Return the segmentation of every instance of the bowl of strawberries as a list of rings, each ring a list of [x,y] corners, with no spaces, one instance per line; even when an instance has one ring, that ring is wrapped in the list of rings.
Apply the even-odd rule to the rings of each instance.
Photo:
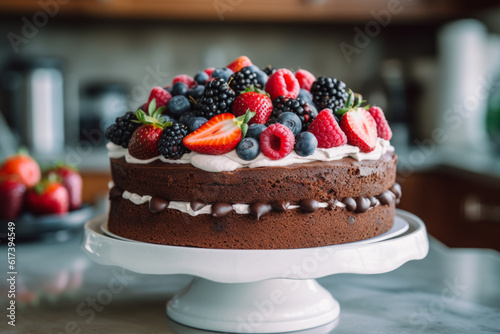
[[[0,166],[0,226],[7,226],[9,222],[15,222],[16,239],[28,239],[39,238],[46,234],[79,227],[93,215],[93,208],[87,205],[82,205],[82,177],[76,169],[63,163],[57,163],[42,170],[37,162],[25,152],[21,152],[6,158]]]

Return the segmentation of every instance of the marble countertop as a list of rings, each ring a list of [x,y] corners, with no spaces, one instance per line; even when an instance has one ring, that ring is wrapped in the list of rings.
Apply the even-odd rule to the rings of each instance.
[[[205,333],[200,330],[189,328],[171,321],[165,316],[165,302],[193,279],[185,275],[142,275],[114,267],[102,266],[92,262],[80,248],[81,234],[62,242],[23,243],[16,245],[17,277],[16,327],[7,325],[6,313],[8,286],[5,279],[0,280],[0,293],[1,312],[0,333]],[[429,255],[423,260],[409,262],[389,273],[376,275],[363,275],[345,274],[328,276],[317,280],[341,303],[341,313],[339,322],[316,329],[315,333],[500,333],[500,254],[492,250],[468,249],[450,249],[431,238]],[[5,244],[0,246],[0,259],[4,278],[7,271],[7,248]]]

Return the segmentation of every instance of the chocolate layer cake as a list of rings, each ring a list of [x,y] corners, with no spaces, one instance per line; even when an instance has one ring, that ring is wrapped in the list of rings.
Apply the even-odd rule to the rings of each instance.
[[[169,245],[215,248],[268,249],[313,247],[351,242],[371,238],[389,230],[393,223],[396,201],[401,194],[399,186],[395,183],[397,156],[389,151],[376,160],[357,161],[348,157],[336,161],[324,162],[320,161],[279,167],[246,168],[228,172],[208,172],[186,164],[169,164],[158,160],[147,164],[127,163],[124,158],[111,158],[111,168],[114,185],[110,192],[111,205],[108,226],[112,233],[134,240]],[[178,207],[188,208],[182,212]]]

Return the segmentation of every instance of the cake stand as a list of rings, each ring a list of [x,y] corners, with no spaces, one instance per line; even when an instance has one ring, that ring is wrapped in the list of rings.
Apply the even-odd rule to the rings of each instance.
[[[406,223],[407,227],[403,232],[353,243],[313,248],[275,250],[231,250],[168,246],[123,240],[111,237],[105,233],[106,216],[100,216],[86,223],[82,247],[95,262],[105,265],[115,265],[138,273],[149,274],[186,274],[195,276],[192,282],[167,302],[167,314],[171,319],[188,326],[211,331],[241,333],[273,333],[303,330],[327,324],[338,319],[340,312],[340,306],[330,293],[316,282],[316,278],[342,273],[375,274],[389,272],[399,267],[407,261],[421,259],[427,255],[429,245],[425,225],[419,218],[405,211],[397,210],[395,221]]]

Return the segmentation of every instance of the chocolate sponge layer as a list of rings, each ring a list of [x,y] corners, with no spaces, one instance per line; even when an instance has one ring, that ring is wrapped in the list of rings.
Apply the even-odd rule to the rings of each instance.
[[[169,164],[158,161],[148,164],[128,164],[124,158],[111,160],[111,170],[113,181],[120,189],[143,195],[150,195],[168,200],[187,201],[199,200],[209,203],[217,202],[238,203],[269,202],[273,200],[286,200],[294,203],[305,198],[311,198],[324,203],[332,198],[341,199],[345,197],[359,197],[376,196],[391,188],[396,180],[396,170],[397,156],[389,152],[376,161],[357,161],[349,157],[330,162],[314,162],[281,167],[244,168],[231,172],[207,172],[186,164]]]

